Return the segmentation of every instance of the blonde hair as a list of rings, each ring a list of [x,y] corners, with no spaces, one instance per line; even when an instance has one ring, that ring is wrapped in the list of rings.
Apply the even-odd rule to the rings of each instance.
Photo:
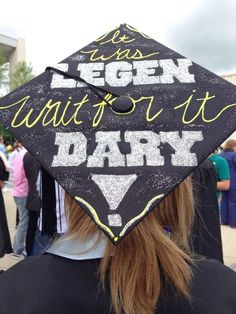
[[[223,150],[229,149],[228,150],[234,151],[234,150],[236,146],[236,140],[232,139],[230,139],[225,142]]]
[[[158,304],[158,300],[161,292],[164,291],[164,285],[163,278],[181,295],[190,299],[189,288],[191,280],[191,272],[190,268],[191,260],[189,256],[189,239],[193,217],[192,190],[190,179],[184,181],[172,192],[146,217],[115,247],[109,239],[107,243],[105,254],[100,263],[98,271],[101,283],[105,287],[105,280],[108,276],[110,286],[112,307],[114,312],[117,314],[123,313],[128,314],[153,314]],[[68,211],[69,232],[69,236],[84,240],[89,238],[93,235],[98,232],[98,228],[88,215],[83,211],[71,196],[66,195],[66,207]],[[166,226],[171,226],[171,239],[169,239],[164,228]]]

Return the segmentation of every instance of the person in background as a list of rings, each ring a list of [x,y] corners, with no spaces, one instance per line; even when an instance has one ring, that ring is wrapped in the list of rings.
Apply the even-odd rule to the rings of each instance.
[[[217,195],[217,179],[215,169],[211,161],[207,159],[199,165],[194,171],[192,176],[193,184],[193,191],[195,202],[194,201],[195,209],[195,216],[192,233],[192,243],[194,252],[200,255],[204,256],[209,259],[215,259],[222,263],[223,263],[223,253],[221,233],[219,215],[219,209]]]
[[[19,147],[19,143],[18,142],[14,142],[13,147],[13,149],[11,153],[10,151],[9,158],[9,162],[12,172],[13,170],[14,160],[16,156],[20,149]]]
[[[208,158],[213,164],[215,168],[217,180],[217,195],[219,201],[221,191],[228,191],[230,186],[230,178],[229,167],[227,161],[218,154],[218,150],[215,150],[213,154]]]
[[[16,156],[19,153],[20,149],[19,144],[16,140],[13,145],[13,150],[9,155],[10,172],[10,176],[12,175],[13,177],[13,172],[14,160]],[[16,210],[16,229],[17,227],[17,226],[19,222],[19,213],[17,207]]]
[[[9,156],[9,154],[13,151],[13,147],[9,142],[6,146],[6,148],[8,156]]]
[[[228,191],[222,191],[222,198],[220,206],[221,218],[221,223],[227,225],[228,225],[233,228],[236,228],[236,140],[232,139],[230,139],[226,141],[224,145],[223,150],[220,155],[220,156],[224,158],[228,163],[230,174],[230,187]]]
[[[13,252],[14,256],[18,258],[22,258],[26,256],[25,249],[25,242],[28,223],[28,212],[26,208],[26,204],[29,187],[28,185],[28,181],[25,174],[23,160],[26,153],[26,149],[19,143],[20,152],[16,156],[14,160],[13,173],[14,180],[13,185],[13,190],[12,194],[15,202],[18,209],[19,215],[19,221],[13,243]]]
[[[2,190],[4,186],[4,180],[6,179],[5,175],[6,177],[5,171],[9,171],[10,170],[10,166],[7,159],[5,155],[0,150],[0,257],[2,257],[6,254],[8,254],[12,253],[12,249],[10,236],[8,226],[6,213],[3,195]]]
[[[7,159],[8,157],[8,155],[7,150],[4,144],[4,140],[3,136],[0,136],[0,151],[4,154]]]
[[[55,240],[60,237],[66,232],[67,228],[67,224],[65,215],[64,200],[65,191],[50,175],[48,172],[47,173],[42,167],[38,177],[38,188],[41,201],[40,215],[38,221],[38,227],[36,233],[31,255],[38,256],[42,255],[52,244]]]
[[[38,190],[37,189],[37,180],[39,173],[40,168],[40,164],[36,160],[29,152],[26,152],[23,159],[23,162],[25,174],[28,181],[29,188],[27,197],[26,208],[27,208],[29,217],[26,238],[26,250],[27,256],[32,255],[33,244],[35,240],[35,238],[37,227],[37,223],[41,206],[41,202]]]

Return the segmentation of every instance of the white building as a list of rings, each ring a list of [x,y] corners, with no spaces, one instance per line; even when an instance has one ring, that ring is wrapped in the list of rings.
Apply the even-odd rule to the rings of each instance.
[[[25,49],[25,40],[22,38],[14,38],[1,34],[0,35],[0,54],[6,57],[9,62],[10,74],[11,75],[14,71],[15,67],[18,62],[21,62],[26,60]]]

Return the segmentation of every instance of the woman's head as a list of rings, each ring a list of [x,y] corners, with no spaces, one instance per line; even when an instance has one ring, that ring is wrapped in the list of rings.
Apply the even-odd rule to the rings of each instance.
[[[224,149],[223,147],[224,150],[236,151],[236,140],[232,139],[230,139],[226,141],[224,145]]]
[[[193,216],[192,191],[190,177],[184,181],[173,191],[147,216],[115,247],[110,240],[107,240],[107,245],[105,255],[100,264],[99,271],[101,282],[105,283],[105,277],[108,276],[110,280],[110,286],[113,308],[116,313],[121,313],[122,307],[126,314],[146,313],[145,314],[153,313],[162,287],[161,275],[168,282],[181,294],[188,296],[188,286],[191,276],[189,266],[190,259],[187,254],[189,250],[188,240],[190,235]],[[85,240],[100,231],[91,219],[68,194],[66,197],[66,207],[68,211],[69,235],[79,239]],[[171,230],[171,240],[166,236],[165,226],[170,226]]]

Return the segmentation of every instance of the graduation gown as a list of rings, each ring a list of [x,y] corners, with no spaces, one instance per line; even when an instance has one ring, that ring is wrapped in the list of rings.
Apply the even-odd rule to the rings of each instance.
[[[221,220],[223,224],[226,224],[231,226],[232,227],[236,228],[236,152],[231,151],[229,150],[225,150],[219,155],[222,157],[226,159],[228,163],[229,167],[230,175],[230,187],[228,191],[222,191],[222,198],[220,207],[221,211]]]
[[[1,188],[0,189],[0,258],[4,256],[6,254],[12,253],[12,249],[10,235],[9,231],[8,226],[5,208],[4,200]]]
[[[0,314],[102,314],[109,313],[110,305],[110,300],[109,289],[104,291],[99,285],[99,280],[96,272],[100,259],[84,260],[74,260],[50,254],[46,254],[39,257],[29,257],[11,268],[6,272],[0,275]],[[165,297],[161,298],[155,314],[236,314],[236,273],[223,265],[217,261],[205,259],[197,262],[193,269],[193,279],[191,292],[192,296],[192,302],[176,297],[172,289],[169,290]]]
[[[0,187],[0,258],[4,256],[4,255],[12,252],[12,249],[10,237],[7,220],[4,201],[2,190]],[[10,166],[5,156],[1,151],[0,154],[0,180],[3,181],[8,180],[9,174],[7,170]]]
[[[221,234],[219,215],[219,211],[216,186],[217,186],[216,172],[213,165],[210,160],[205,160],[202,164],[195,169],[192,176],[193,188],[193,192],[195,200],[195,218],[193,226],[192,237],[192,243],[194,251],[196,254],[204,256],[211,259],[215,259],[223,263],[223,252]]]

